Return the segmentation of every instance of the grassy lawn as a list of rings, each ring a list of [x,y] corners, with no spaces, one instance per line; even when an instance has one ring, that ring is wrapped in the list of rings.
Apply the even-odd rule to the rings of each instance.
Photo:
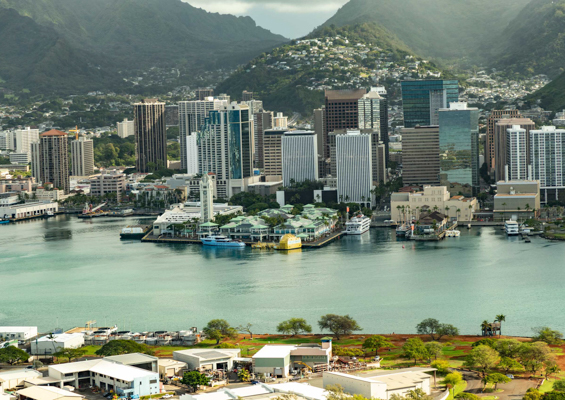
[[[467,385],[467,383],[466,381],[462,381],[455,386],[454,390],[450,390],[450,394],[447,399],[448,400],[452,400],[454,399],[453,394],[454,392],[456,396],[459,393],[464,391]]]
[[[456,347],[454,346],[447,346],[442,349],[442,352],[445,356],[456,357],[462,356],[466,354],[466,352],[464,350],[460,349],[456,349]]]
[[[93,356],[97,355],[95,353],[99,348],[100,350],[101,346],[89,345],[91,346],[86,346],[81,349],[83,349],[87,351],[85,354],[85,356]]]
[[[555,382],[555,380],[545,380],[543,384],[541,386],[539,390],[543,393],[552,391],[553,389],[553,382]]]

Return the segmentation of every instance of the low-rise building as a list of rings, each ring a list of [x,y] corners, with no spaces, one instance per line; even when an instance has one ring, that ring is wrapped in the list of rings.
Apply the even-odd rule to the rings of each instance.
[[[286,383],[274,384],[270,385],[262,383],[254,385],[235,388],[229,388],[221,389],[213,393],[196,394],[192,395],[187,394],[180,397],[180,400],[270,400],[281,397],[281,394],[286,394],[291,396],[297,400],[326,400],[328,393],[325,389],[316,387],[306,383],[290,382]]]
[[[114,173],[112,174],[101,174],[97,176],[90,180],[90,192],[92,196],[97,196],[101,197],[107,194],[116,193],[117,201],[121,201],[122,196],[125,191],[126,186],[125,175],[121,173]]]
[[[61,201],[66,199],[70,195],[65,195],[64,190],[53,189],[51,188],[38,187],[35,192],[35,198],[39,201]]]
[[[72,392],[68,390],[50,386],[32,386],[19,390],[16,393],[19,400],[77,400],[84,399],[84,396],[77,393]]]
[[[532,180],[510,180],[508,181],[501,181],[497,183],[497,193],[494,197],[494,216],[495,220],[515,220],[531,218],[535,215],[538,215],[541,206],[540,193],[540,182]]]
[[[0,326],[0,338],[4,338],[6,340],[14,339],[21,340],[28,340],[36,336],[37,336],[38,332],[37,327],[33,326]]]
[[[420,389],[427,395],[431,394],[431,382],[432,376],[427,372],[434,372],[435,368],[413,368],[409,368],[383,371],[383,370],[372,371],[361,375],[353,375],[337,372],[323,372],[323,383],[324,387],[328,385],[340,385],[347,394],[357,394],[367,398],[372,398],[386,400],[390,399],[392,395],[405,396],[409,391]]]
[[[154,372],[158,372],[159,368],[158,362],[159,358],[151,355],[140,353],[130,353],[126,354],[104,357],[105,360],[121,364],[143,369]]]
[[[241,358],[241,349],[188,349],[188,350],[173,351],[173,360],[180,361],[186,363],[187,367],[192,370],[205,371],[211,371],[220,370],[229,371],[233,369],[233,364],[235,360]]]
[[[455,196],[451,197],[450,193],[445,186],[424,186],[423,191],[416,190],[408,192],[399,192],[391,194],[391,219],[400,222],[407,221],[420,218],[420,214],[425,206],[430,211],[438,211],[444,214],[451,220],[468,221],[472,221],[473,217],[473,213],[477,210],[478,203],[476,198],[468,198],[461,196]]]
[[[100,387],[103,391],[115,391],[117,394],[131,398],[152,395],[160,393],[160,386],[158,373],[139,368],[110,361],[103,359],[68,363],[49,366],[48,371],[49,377],[59,380],[62,385],[69,385],[78,388],[82,388],[92,386]]]
[[[16,370],[11,370],[0,372],[0,391],[4,391],[16,389],[17,387],[22,386],[25,380],[35,378],[41,377],[43,374],[35,370],[23,369]]]
[[[4,193],[0,194],[0,207],[8,206],[16,204],[20,202],[18,193],[12,192],[6,192],[8,193]]]
[[[84,335],[81,333],[65,333],[61,334],[56,334],[42,337],[31,342],[31,355],[51,355],[62,349],[74,349],[82,347],[84,344]]]
[[[27,193],[31,193],[32,191],[34,180],[33,178],[23,178],[21,179],[10,179],[0,180],[0,194],[3,193],[12,192],[19,193],[23,192]]]
[[[161,379],[165,379],[170,378],[177,376],[182,376],[184,371],[188,370],[188,366],[186,362],[170,359],[159,359],[158,361],[159,375]]]
[[[58,203],[54,203],[34,202],[28,202],[23,204],[17,204],[9,206],[0,206],[0,216],[5,216],[12,219],[21,219],[42,216],[48,213],[56,213],[58,210]]]

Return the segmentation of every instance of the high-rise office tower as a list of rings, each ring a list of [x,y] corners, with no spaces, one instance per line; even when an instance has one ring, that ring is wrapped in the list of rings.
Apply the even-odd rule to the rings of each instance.
[[[385,146],[385,160],[387,167],[389,162],[389,142],[388,127],[389,123],[388,108],[388,94],[385,87],[375,87],[370,89],[374,91],[379,94],[381,98],[380,103],[380,139]]]
[[[243,90],[242,95],[242,101],[249,101],[254,99],[254,93],[246,90]]]
[[[356,90],[325,90],[325,118],[323,142],[324,151],[323,155],[327,160],[330,156],[330,150],[328,142],[328,134],[337,130],[348,129],[359,129],[359,117],[358,112],[359,100],[368,92],[364,89],[358,89]]]
[[[505,170],[508,160],[508,130],[516,126],[525,130],[525,144],[524,149],[526,152],[524,161],[526,166],[529,164],[530,156],[530,130],[535,129],[535,124],[531,119],[525,118],[510,118],[508,119],[498,119],[494,126],[494,163],[494,174],[496,181],[501,181],[505,179]]]
[[[366,207],[370,207],[372,197],[373,181],[372,168],[371,134],[364,134],[357,130],[355,131],[349,131],[345,134],[337,135],[336,140],[337,192],[339,201],[359,203]]]
[[[405,128],[401,129],[402,141],[402,165],[403,163],[402,176],[404,185],[438,185],[440,182],[439,177],[440,171],[439,126],[419,126],[412,128]]]
[[[273,112],[265,111],[261,111],[253,114],[254,127],[255,139],[255,166],[258,168],[264,168],[265,152],[265,132],[273,128]]]
[[[202,130],[198,134],[199,173],[214,172],[217,176],[217,181],[225,180],[234,181],[229,183],[229,190],[224,194],[218,186],[218,197],[227,198],[245,186],[243,180],[252,176],[253,172],[253,150],[254,142],[252,121],[248,106],[241,104],[233,103],[218,110],[210,111]]]
[[[135,132],[134,121],[130,121],[126,118],[123,122],[118,122],[117,125],[117,133],[120,138],[126,138],[126,137],[135,135]]]
[[[288,117],[284,116],[282,112],[277,112],[276,116],[273,119],[273,126],[274,128],[287,129],[288,127]]]
[[[565,129],[558,129],[553,126],[544,126],[538,130],[530,130],[530,151],[532,171],[532,176],[534,180],[539,180],[541,189],[546,191],[545,197],[547,201],[547,189],[561,189],[565,187],[565,165],[564,161],[565,147]]]
[[[518,118],[522,117],[518,110],[492,110],[487,120],[486,146],[485,149],[485,161],[487,164],[489,172],[494,172],[496,167],[495,140],[495,126],[498,121],[502,119]]]
[[[20,129],[16,130],[11,133],[11,138],[13,142],[11,149],[13,149],[15,153],[23,153],[31,155],[31,143],[35,143],[39,142],[39,129],[32,129],[28,127],[24,129]]]
[[[178,105],[168,105],[166,106],[165,107],[165,121],[166,127],[174,126],[178,126],[179,124],[179,110]]]
[[[167,149],[165,119],[165,103],[155,99],[145,99],[140,102],[134,104],[134,127],[136,142],[136,153],[137,157],[136,164],[136,168],[138,172],[150,172],[150,167],[152,163],[155,168],[167,167]]]
[[[480,189],[479,172],[479,112],[478,108],[469,108],[466,102],[453,102],[449,104],[449,108],[443,108],[439,110],[439,117],[440,161],[440,174],[445,174],[447,182],[471,186],[473,189],[473,194],[477,195]]]
[[[53,187],[62,190],[67,194],[70,188],[69,175],[68,144],[67,133],[55,130],[51,130],[40,135],[40,142],[32,144],[32,167],[33,175],[38,181],[44,184],[51,183]]]
[[[281,143],[282,151],[282,167],[283,185],[290,186],[293,182],[300,183],[307,180],[315,182],[318,178],[318,167],[317,140],[315,132],[311,131],[286,131],[282,137]]]
[[[438,111],[442,108],[447,108],[451,102],[455,102],[459,101],[459,88],[457,80],[414,80],[410,81],[404,81],[401,83],[402,89],[402,96],[404,119],[404,128],[412,128],[418,126],[433,126],[438,125],[439,121]]]
[[[265,130],[263,142],[264,152],[263,163],[264,161],[263,172],[265,176],[282,176],[282,139],[286,131],[283,129],[271,129]]]
[[[94,174],[94,152],[93,141],[85,138],[86,137],[79,137],[78,139],[71,142],[72,175],[77,176],[88,176]]]
[[[510,180],[524,180],[528,179],[528,158],[529,150],[527,146],[530,140],[526,140],[530,133],[525,129],[520,127],[520,125],[515,125],[507,129],[506,138],[506,157],[505,168],[508,172],[508,176],[506,176],[506,172],[504,178]]]
[[[208,97],[202,100],[186,101],[182,101],[178,103],[179,117],[179,139],[181,151],[181,169],[190,174],[195,174],[199,172],[193,168],[198,162],[198,160],[194,160],[195,154],[192,144],[187,142],[187,137],[197,133],[202,127],[210,111],[220,109],[224,106],[228,105],[228,101],[219,100],[212,97]],[[189,169],[189,165],[192,167]]]
[[[200,89],[196,89],[195,93],[196,95],[196,100],[203,100],[209,97],[215,96],[214,95],[214,90],[210,88],[198,88]]]
[[[317,140],[317,146],[319,165],[318,169],[319,173],[319,178],[323,178],[326,170],[325,163],[326,159],[324,156],[324,136],[325,128],[324,130],[325,118],[325,107],[318,109],[314,109],[313,113],[314,115],[314,129],[316,134]]]

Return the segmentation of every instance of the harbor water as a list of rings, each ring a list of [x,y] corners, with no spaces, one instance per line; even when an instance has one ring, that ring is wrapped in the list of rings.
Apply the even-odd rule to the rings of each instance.
[[[318,331],[317,320],[326,313],[348,314],[357,320],[366,333],[414,333],[416,324],[425,318],[432,317],[457,326],[463,334],[479,334],[482,320],[493,320],[497,314],[505,314],[507,320],[502,327],[503,335],[531,335],[531,328],[546,325],[565,332],[565,289],[565,243],[551,242],[536,237],[528,244],[517,237],[507,238],[499,228],[462,229],[460,237],[437,242],[416,243],[397,240],[392,229],[373,229],[362,236],[348,236],[322,249],[296,251],[285,253],[251,249],[205,248],[198,245],[158,244],[118,239],[121,228],[129,224],[150,223],[151,219],[111,218],[84,220],[62,215],[54,218],[0,226],[0,325],[37,325],[41,331],[82,326],[89,320],[97,320],[99,326],[114,324],[129,330],[179,330],[195,326],[201,329],[209,319],[223,318],[235,326],[251,322],[255,333],[274,333],[279,322],[292,317],[303,317]]]

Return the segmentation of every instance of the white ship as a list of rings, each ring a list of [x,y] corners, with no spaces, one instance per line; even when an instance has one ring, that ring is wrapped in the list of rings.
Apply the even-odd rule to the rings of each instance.
[[[237,247],[241,248],[246,246],[244,242],[235,241],[225,236],[211,236],[202,238],[202,244],[207,246],[226,247]]]
[[[360,235],[370,230],[371,223],[371,219],[361,214],[359,214],[348,221],[345,225],[346,229],[344,233],[348,235]]]
[[[505,231],[508,236],[514,236],[519,235],[519,225],[516,221],[512,221],[510,220],[505,222],[505,226],[504,227]]]

